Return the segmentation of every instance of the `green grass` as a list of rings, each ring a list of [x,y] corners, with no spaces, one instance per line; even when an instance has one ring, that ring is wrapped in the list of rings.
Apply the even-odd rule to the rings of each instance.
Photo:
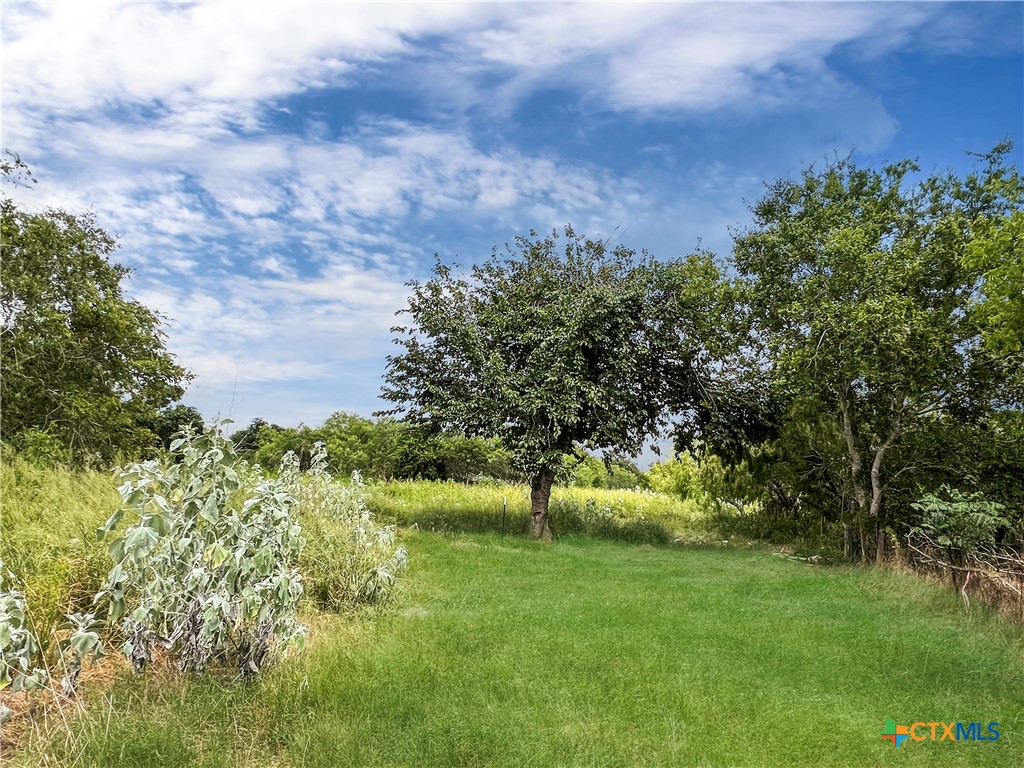
[[[453,533],[474,533],[493,532],[523,535],[529,530],[529,487],[496,483],[472,485],[449,482],[419,481],[394,481],[368,486],[370,507],[379,518],[408,527],[415,526],[423,530]],[[663,544],[679,539],[687,541],[708,538],[704,512],[693,502],[646,490],[613,490],[594,488],[554,487],[550,504],[551,525],[556,537],[585,533],[602,538],[640,543]]]
[[[43,643],[48,643],[53,629],[64,621],[64,613],[88,610],[111,564],[103,546],[97,542],[96,530],[120,504],[115,474],[36,466],[17,457],[5,455],[0,466],[0,559],[23,583],[34,630]]]
[[[655,548],[569,537],[550,546],[496,535],[445,536],[423,532],[406,536],[412,554],[410,584],[396,611],[372,620],[320,618],[307,653],[247,687],[202,680],[180,684],[121,680],[107,701],[96,696],[66,745],[34,741],[55,762],[116,766],[245,765],[332,766],[948,766],[1018,766],[1024,764],[1024,633],[978,609],[966,616],[948,591],[906,575],[868,569],[811,567],[752,549]],[[908,742],[897,750],[878,736],[887,716],[907,725],[915,721],[999,720],[1003,737],[995,743]],[[43,762],[39,751],[19,757],[21,765]]]

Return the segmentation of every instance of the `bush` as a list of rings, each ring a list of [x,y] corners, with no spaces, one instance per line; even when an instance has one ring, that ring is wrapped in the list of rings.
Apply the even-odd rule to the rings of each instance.
[[[831,562],[839,562],[844,558],[842,528],[840,523],[826,521],[813,510],[806,513],[781,514],[769,505],[754,505],[748,513],[740,514],[728,507],[720,506],[705,519],[706,530],[718,539],[733,540],[753,540],[780,547],[789,548],[797,555],[816,556]]]
[[[288,492],[289,476],[273,481],[234,456],[232,445],[214,429],[198,437],[189,431],[172,443],[169,463],[149,461],[131,466],[121,473],[123,506],[102,526],[114,564],[102,594],[110,599],[110,620],[121,618],[128,638],[121,648],[139,672],[150,661],[154,644],[167,648],[183,670],[202,671],[214,658],[232,661],[244,677],[256,673],[273,654],[304,634],[296,619],[296,608],[303,589],[295,564],[302,547],[301,528],[293,516],[294,499]],[[132,518],[130,526],[114,533],[125,514]]]
[[[35,428],[30,428],[18,435],[16,441],[18,451],[22,458],[30,463],[40,467],[55,467],[68,466],[73,462],[69,449],[56,437],[47,431]]]
[[[672,543],[673,534],[662,521],[649,519],[643,514],[627,508],[621,498],[600,504],[594,497],[587,497],[581,505],[577,499],[556,498],[551,510],[552,528],[559,537],[580,534],[611,540],[624,541],[635,544],[664,545]]]
[[[285,458],[287,488],[296,499],[307,542],[299,560],[309,596],[323,609],[337,611],[363,604],[383,604],[392,596],[398,577],[406,568],[408,559],[405,548],[397,545],[394,526],[377,526],[366,503],[366,493],[358,472],[353,473],[351,484],[343,485],[332,479],[327,470],[327,456],[322,443],[314,447],[310,471],[302,477],[295,471],[298,462],[293,455]]]
[[[924,514],[917,530],[933,538],[940,545],[949,551],[965,555],[982,545],[994,543],[998,529],[1008,526],[1009,522],[1001,513],[1004,508],[1002,504],[985,500],[983,493],[965,494],[954,488],[944,485],[939,490],[939,495],[927,494],[910,506]]]
[[[28,627],[25,598],[22,592],[16,588],[18,584],[15,576],[0,559],[0,690],[10,687],[14,693],[24,688],[28,690],[48,684],[49,677],[46,670],[35,666],[40,657],[39,645],[35,636]],[[8,712],[0,706],[0,722],[6,719]]]

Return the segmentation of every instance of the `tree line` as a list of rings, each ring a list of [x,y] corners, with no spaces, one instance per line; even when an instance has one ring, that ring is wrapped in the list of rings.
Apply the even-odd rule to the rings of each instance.
[[[843,524],[849,550],[864,559],[881,553],[887,534],[914,522],[914,500],[941,487],[978,491],[1015,510],[1009,526],[1020,532],[1024,498],[1024,357],[1024,244],[1021,240],[1024,196],[1019,171],[1007,162],[1010,146],[1002,145],[982,157],[971,174],[925,174],[910,160],[872,170],[841,159],[776,182],[751,206],[752,224],[733,233],[733,252],[723,259],[704,252],[665,262],[565,230],[545,237],[532,233],[461,275],[438,260],[430,280],[412,283],[406,324],[394,328],[401,351],[388,359],[383,396],[395,404],[390,414],[443,430],[500,437],[531,475],[534,537],[550,537],[547,515],[551,484],[563,458],[579,449],[632,453],[661,429],[672,429],[677,448],[712,457],[755,478],[754,493],[760,506],[786,516],[810,515]]]
[[[295,453],[303,469],[321,445],[326,453],[328,470],[337,475],[350,476],[356,472],[364,479],[381,481],[406,480],[454,481],[464,483],[526,483],[529,479],[511,451],[494,437],[469,437],[463,434],[437,432],[388,417],[370,418],[338,411],[318,426],[281,427],[256,417],[248,426],[233,433],[230,438],[238,452],[268,470],[274,470],[288,451]],[[588,487],[611,488],[648,487],[647,478],[632,461],[626,459],[604,462],[589,454],[566,458],[557,471],[559,482]]]
[[[751,207],[751,222],[733,233],[730,254],[702,252],[667,260],[577,233],[570,227],[543,236],[531,231],[465,271],[437,260],[429,279],[409,283],[410,297],[394,330],[397,351],[387,358],[382,395],[392,406],[372,419],[337,413],[320,428],[283,429],[257,420],[235,435],[237,446],[262,462],[322,440],[339,473],[356,470],[377,477],[525,479],[531,486],[533,536],[547,538],[550,489],[571,468],[594,466],[597,452],[629,475],[627,458],[654,437],[670,433],[679,451],[720,468],[722,478],[744,478],[725,494],[743,510],[842,525],[849,551],[864,559],[880,552],[886,536],[916,522],[915,502],[941,488],[981,494],[1009,509],[1008,530],[1020,532],[1024,497],[1024,187],[1007,143],[980,157],[969,174],[925,173],[911,160],[869,169],[842,158],[772,183]],[[2,309],[3,442],[109,461],[116,455],[158,449],[174,428],[202,417],[176,405],[190,376],[166,351],[159,316],[120,293],[127,270],[109,260],[116,244],[90,217],[57,210],[28,213],[6,198],[0,203],[4,246]],[[13,155],[1,169],[8,180],[26,179],[24,164]]]

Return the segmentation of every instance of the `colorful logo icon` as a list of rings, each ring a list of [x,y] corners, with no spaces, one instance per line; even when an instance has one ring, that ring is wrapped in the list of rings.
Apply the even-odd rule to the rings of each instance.
[[[909,730],[907,726],[900,725],[896,725],[892,718],[886,718],[884,730],[880,732],[883,740],[891,741],[897,748],[909,737]]]
[[[990,721],[987,726],[981,721],[961,722],[918,721],[909,726],[897,725],[892,718],[886,718],[885,727],[880,733],[883,740],[891,741],[897,748],[909,738],[915,741],[978,741],[985,742],[998,741],[1001,735],[998,721]]]

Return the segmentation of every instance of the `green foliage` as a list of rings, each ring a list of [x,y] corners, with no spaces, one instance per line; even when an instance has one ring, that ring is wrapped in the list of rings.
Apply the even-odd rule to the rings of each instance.
[[[548,537],[547,514],[551,485],[565,457],[578,449],[635,454],[665,421],[669,403],[679,405],[697,395],[696,371],[719,295],[719,272],[705,256],[665,264],[621,246],[611,249],[566,227],[562,243],[557,232],[544,239],[533,233],[459,277],[439,261],[429,282],[411,282],[407,325],[394,328],[402,353],[389,356],[382,397],[396,404],[392,414],[445,431],[499,439],[531,476],[533,535]]]
[[[0,559],[0,692],[9,686],[14,693],[22,689],[30,689],[46,685],[49,679],[47,671],[34,665],[40,660],[40,651],[37,639],[28,627],[24,594],[19,590],[16,577]],[[6,719],[7,711],[0,706],[0,723]]]
[[[403,427],[391,420],[373,420],[342,412],[338,412],[331,415],[316,433],[317,439],[324,443],[331,467],[336,471],[347,476],[355,472],[371,478],[387,479],[399,472],[409,437]]]
[[[275,424],[271,424],[260,418],[254,418],[248,427],[233,433],[230,438],[234,446],[235,450],[248,456],[252,456],[261,446],[277,432],[282,431],[281,427]],[[271,466],[266,468],[277,467],[285,452],[282,452]]]
[[[898,520],[900,511],[882,503],[895,477],[909,483],[925,462],[911,450],[919,435],[946,421],[977,423],[1002,408],[1018,408],[1021,401],[1020,361],[995,353],[983,343],[985,327],[970,303],[978,288],[979,271],[964,267],[972,241],[985,225],[1019,208],[1021,200],[999,181],[1016,175],[1001,166],[1003,156],[997,148],[986,168],[963,179],[937,174],[912,183],[917,167],[907,160],[878,170],[858,168],[847,159],[831,163],[821,170],[807,169],[798,180],[779,180],[753,208],[755,224],[735,237],[735,263],[741,277],[753,331],[740,339],[749,353],[753,338],[765,342],[756,370],[771,373],[768,385],[784,416],[772,452],[791,467],[782,489],[789,503],[820,497],[838,515],[851,522]]]
[[[20,455],[27,461],[38,466],[47,467],[67,466],[72,463],[71,453],[63,442],[48,432],[33,427],[25,430],[15,438],[14,445]]]
[[[1021,352],[1024,345],[1024,211],[1018,210],[999,218],[995,224],[984,218],[979,224],[979,229],[964,255],[966,263],[984,270],[983,299],[975,306],[985,328],[986,342],[997,352]]]
[[[921,489],[935,489],[946,486],[983,493],[984,497],[1005,506],[1004,514],[1012,524],[1002,539],[1005,543],[1018,541],[1024,520],[1024,445],[1024,411],[1005,409],[976,422],[968,422],[946,418],[929,422],[921,429],[909,435],[896,458],[899,463],[914,461],[915,469],[890,480],[888,499],[898,509],[907,510],[907,522],[915,522],[911,505],[920,500]]]
[[[641,472],[633,462],[625,459],[615,459],[608,461],[603,461],[589,454],[585,454],[582,458],[565,457],[565,469],[567,480],[572,485],[584,488],[629,489],[648,487],[648,480],[645,474]]]
[[[972,307],[984,326],[986,343],[998,353],[1021,352],[1024,347],[1024,183],[1018,170],[1000,167],[999,163],[1012,147],[1007,142],[987,156],[991,171],[985,178],[983,191],[1002,203],[1001,209],[987,215],[979,214],[971,222],[971,239],[962,258],[966,266],[981,273],[980,297]]]
[[[36,636],[31,629],[26,600],[14,575],[0,559],[0,692],[8,688],[14,693],[46,686],[51,679],[43,658],[43,650]],[[83,660],[90,656],[96,657],[102,654],[102,644],[98,634],[94,629],[94,615],[72,614],[67,616],[66,628],[71,634],[59,645],[61,664],[65,672],[62,682],[64,696],[75,694]],[[10,710],[0,702],[0,727],[9,718]]]
[[[649,518],[621,497],[600,502],[590,495],[581,502],[576,499],[555,496],[552,506],[554,525],[560,539],[571,537],[586,536],[640,545],[665,546],[675,542],[678,533],[674,528],[671,518]]]
[[[354,472],[350,484],[342,485],[327,473],[327,455],[322,444],[314,449],[310,471],[302,476],[296,470],[297,459],[292,455],[286,459],[284,477],[288,492],[293,496],[307,542],[298,558],[307,593],[321,609],[337,611],[360,605],[379,605],[388,602],[394,593],[398,578],[406,568],[408,560],[405,548],[397,545],[394,526],[378,526],[367,507],[365,490],[358,472]]]
[[[652,489],[659,492],[677,496],[683,499],[706,500],[709,495],[702,477],[701,465],[690,451],[684,451],[671,459],[654,464],[648,471],[648,477]]]
[[[699,339],[688,335],[681,350],[677,322],[683,315],[692,322],[709,301],[706,282],[718,279],[701,259],[666,265],[621,246],[611,250],[566,228],[562,252],[556,233],[547,238],[517,238],[515,247],[472,268],[469,277],[458,277],[438,261],[431,281],[411,284],[408,327],[395,328],[403,353],[389,358],[384,395],[407,418],[486,437],[497,436],[532,468],[556,468],[578,443],[592,449],[638,449],[663,416],[667,377],[685,380],[682,363],[672,366],[669,361],[698,354]]]
[[[328,469],[333,473],[348,476],[355,472],[366,478],[376,480],[404,479],[455,480],[461,482],[474,482],[481,478],[504,480],[519,479],[521,473],[516,470],[513,457],[497,440],[453,434],[438,434],[388,418],[370,419],[343,412],[334,413],[319,427],[282,428],[257,418],[249,427],[234,434],[232,440],[238,450],[245,452],[266,469],[275,469],[288,451],[296,452],[302,469],[308,469],[317,443],[322,443],[326,449]]]
[[[727,467],[718,456],[707,452],[694,454],[690,451],[683,451],[671,459],[653,464],[647,474],[651,488],[656,491],[692,501],[705,509],[717,511],[724,506],[744,514],[750,505],[757,501],[762,491],[752,474],[746,461]]]
[[[173,462],[163,465],[151,460],[121,471],[123,506],[109,518],[101,530],[108,540],[108,551],[114,562],[101,595],[109,599],[111,620],[122,618],[127,641],[120,647],[139,671],[149,662],[155,643],[168,649],[184,670],[203,670],[214,658],[234,661],[243,677],[259,672],[272,655],[303,634],[295,615],[303,584],[295,565],[302,547],[301,529],[293,514],[295,500],[287,491],[296,468],[292,463],[283,467],[281,480],[267,479],[235,457],[232,447],[215,428],[200,436],[187,432],[171,444]],[[127,514],[130,525],[117,529]]]
[[[456,434],[428,434],[424,430],[398,422],[390,422],[398,425],[405,438],[395,471],[390,477],[398,479],[449,480],[468,483],[490,480],[503,481],[517,481],[522,479],[522,472],[515,457],[495,438],[469,437]]]
[[[146,425],[158,438],[160,446],[164,449],[169,449],[176,435],[187,428],[197,432],[202,432],[204,428],[204,420],[202,414],[194,407],[178,404],[160,410],[152,421]]]
[[[282,428],[264,423],[254,432],[242,437],[239,443],[243,440],[248,444],[256,446],[250,452],[254,463],[269,471],[273,471],[279,466],[285,455],[292,452],[298,458],[300,470],[308,469],[314,444],[319,441],[320,435],[305,425],[301,425],[297,428]]]
[[[111,462],[120,452],[135,453],[152,441],[152,433],[141,425],[154,418],[156,410],[179,398],[189,377],[166,350],[159,317],[140,303],[123,297],[121,284],[130,271],[110,260],[117,242],[99,227],[92,214],[74,214],[56,208],[33,213],[22,210],[6,197],[0,201],[0,236],[4,245],[0,285],[0,375],[4,404],[0,417],[0,428],[5,440],[15,442],[31,430],[43,430],[61,444],[77,462]],[[4,176],[12,171],[5,162]]]
[[[965,494],[954,488],[942,486],[937,494],[927,494],[911,506],[923,514],[917,529],[927,534],[943,547],[965,554],[975,550],[980,546],[994,543],[997,530],[1011,524],[1002,513],[1004,505],[986,500],[983,493]]]
[[[67,622],[61,627],[68,635],[57,644],[64,673],[61,683],[64,696],[70,696],[77,692],[79,679],[84,661],[90,657],[95,660],[104,654],[103,647],[94,613],[76,613],[67,615]]]
[[[56,466],[44,466],[26,461],[23,456],[4,452],[0,475],[0,497],[4,501],[0,519],[0,558],[20,577],[31,612],[32,625],[37,636],[49,650],[49,642],[65,619],[66,614],[90,612],[92,599],[104,582],[110,560],[95,535],[96,530],[117,507],[119,499],[108,474]]]

